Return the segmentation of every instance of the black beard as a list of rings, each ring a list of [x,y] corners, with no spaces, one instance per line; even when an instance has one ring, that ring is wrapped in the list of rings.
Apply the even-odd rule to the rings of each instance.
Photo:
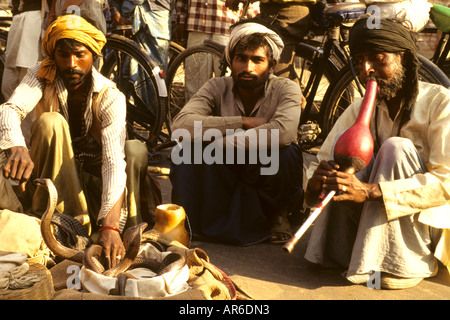
[[[266,81],[268,77],[263,77],[259,79],[255,76],[249,73],[245,72],[242,72],[235,77],[234,76],[234,81],[237,86],[246,89],[254,89],[259,87],[266,82]],[[239,77],[243,75],[248,76],[252,78],[254,80],[249,81],[245,80],[241,80]]]
[[[67,88],[70,87],[76,86],[82,83],[86,79],[86,75],[88,75],[82,72],[75,69],[68,69],[64,71],[62,71],[60,72],[63,82]],[[77,79],[68,80],[65,76],[71,75],[75,75],[74,74],[80,75],[81,76]]]

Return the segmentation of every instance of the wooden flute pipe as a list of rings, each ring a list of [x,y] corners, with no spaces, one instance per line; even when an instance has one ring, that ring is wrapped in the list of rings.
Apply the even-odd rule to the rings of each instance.
[[[373,138],[369,127],[376,100],[377,86],[377,82],[371,77],[366,84],[366,90],[360,110],[357,118],[352,126],[341,134],[336,142],[333,152],[334,160],[340,167],[340,169],[346,172],[353,172],[361,170],[370,163],[373,154],[374,144]],[[324,197],[322,201],[313,211],[294,235],[283,247],[283,251],[287,253],[291,253],[295,245],[314,221],[318,217],[325,207],[332,199],[336,192],[333,190],[326,195],[322,193],[321,197]]]
[[[284,244],[282,250],[287,253],[291,253],[297,243],[303,235],[305,233],[331,200],[337,191],[333,190],[327,193],[321,202],[313,211],[308,217],[302,225],[292,237],[289,241]],[[354,168],[348,168],[344,171],[348,173],[354,172]]]

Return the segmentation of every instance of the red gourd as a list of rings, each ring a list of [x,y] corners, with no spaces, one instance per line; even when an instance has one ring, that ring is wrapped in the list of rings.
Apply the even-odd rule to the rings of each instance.
[[[334,161],[340,165],[340,169],[344,171],[351,167],[356,171],[363,169],[371,160],[374,147],[374,143],[369,126],[372,115],[375,105],[377,89],[377,81],[370,79],[367,83],[366,90],[359,114],[354,124],[348,129],[342,133],[336,142],[334,148]]]
[[[333,153],[335,162],[340,165],[340,170],[348,172],[359,171],[369,164],[373,155],[374,143],[369,127],[376,100],[377,88],[377,82],[371,78],[367,82],[365,95],[357,118],[352,126],[341,134],[335,143]],[[313,211],[302,225],[288,242],[282,248],[284,252],[291,253],[298,241],[331,200],[337,191],[332,190],[327,194],[322,192],[321,197],[323,200]]]

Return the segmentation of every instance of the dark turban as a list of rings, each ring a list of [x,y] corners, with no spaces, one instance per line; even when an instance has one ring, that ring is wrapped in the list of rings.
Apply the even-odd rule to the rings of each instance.
[[[392,53],[399,52],[405,52],[406,63],[405,67],[406,89],[405,98],[403,108],[403,123],[409,120],[411,108],[417,97],[418,91],[418,72],[420,63],[417,57],[417,49],[414,38],[410,30],[400,23],[389,20],[379,20],[380,26],[374,26],[366,17],[356,22],[350,31],[349,40],[350,51],[353,56],[358,53],[371,51],[380,52],[388,52]]]

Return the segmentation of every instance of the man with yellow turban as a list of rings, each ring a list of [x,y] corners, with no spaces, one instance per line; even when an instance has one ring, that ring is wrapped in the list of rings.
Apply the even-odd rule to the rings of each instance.
[[[58,202],[56,210],[73,216],[89,231],[99,231],[98,242],[103,246],[106,257],[110,257],[110,266],[116,265],[125,254],[120,235],[124,228],[141,222],[139,200],[139,186],[147,171],[147,149],[143,143],[136,141],[126,141],[126,103],[124,95],[116,88],[115,84],[101,75],[93,66],[93,60],[99,56],[107,38],[102,33],[78,15],[64,15],[55,20],[46,30],[42,45],[46,58],[38,65],[31,69],[6,103],[0,106],[0,161],[3,165],[3,175],[0,179],[0,188],[6,191],[0,195],[0,207],[19,212],[23,210],[39,216],[44,212],[47,206],[47,191],[40,187],[35,189],[31,181],[37,178],[50,178],[58,191]],[[31,129],[30,151],[27,147],[20,129],[20,121],[34,109],[36,118]],[[8,179],[20,183],[18,192],[22,200],[26,191],[30,196],[30,204],[19,201]],[[93,219],[98,222],[90,224]]]
[[[176,147],[172,153],[173,164],[170,176],[173,188],[172,202],[182,205],[190,219],[193,233],[198,236],[240,245],[247,245],[267,240],[277,244],[285,243],[292,235],[288,213],[300,213],[303,201],[302,176],[302,154],[296,141],[302,98],[299,86],[289,79],[273,76],[273,72],[283,48],[283,42],[278,34],[258,19],[242,21],[232,28],[225,54],[232,71],[232,77],[219,77],[211,79],[193,96],[175,118],[173,124],[173,137],[182,140],[180,153]]]

